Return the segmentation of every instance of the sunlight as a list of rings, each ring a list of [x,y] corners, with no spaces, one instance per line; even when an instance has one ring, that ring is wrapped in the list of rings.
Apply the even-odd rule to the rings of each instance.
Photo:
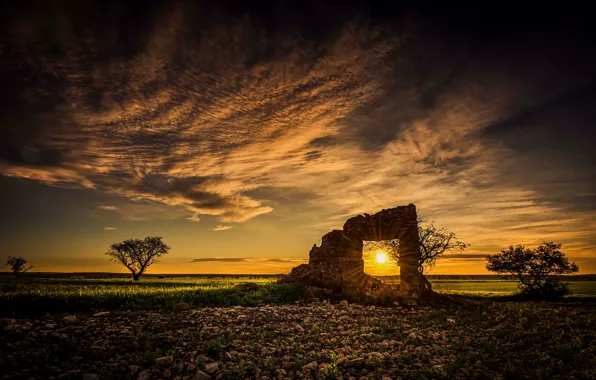
[[[375,262],[378,264],[386,264],[388,260],[388,257],[386,252],[382,250],[377,250],[375,253]]]

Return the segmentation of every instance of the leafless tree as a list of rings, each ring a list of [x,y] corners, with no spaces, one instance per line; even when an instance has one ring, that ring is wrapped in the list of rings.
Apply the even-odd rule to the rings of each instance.
[[[159,258],[169,253],[170,247],[163,243],[161,237],[147,237],[143,240],[139,239],[130,239],[117,243],[111,245],[106,255],[110,256],[111,260],[122,264],[131,271],[134,280],[138,281],[140,277],[145,271],[151,265],[159,262]]]
[[[437,227],[433,221],[427,225],[422,218],[418,217],[418,224],[419,247],[421,254],[418,264],[418,271],[420,279],[427,291],[432,291],[432,285],[425,275],[425,271],[434,267],[439,256],[449,252],[456,253],[460,253],[467,248],[468,245],[459,240],[454,233],[448,230],[445,226],[441,227]],[[369,249],[380,249],[386,251],[393,260],[399,265],[399,239],[394,239],[382,242],[374,242],[366,247]]]
[[[25,268],[26,263],[27,265],[27,261],[25,258],[21,257],[17,257],[9,256],[6,265],[11,267],[11,268],[16,278],[21,277],[24,273],[33,268],[33,266],[28,266],[30,267]]]

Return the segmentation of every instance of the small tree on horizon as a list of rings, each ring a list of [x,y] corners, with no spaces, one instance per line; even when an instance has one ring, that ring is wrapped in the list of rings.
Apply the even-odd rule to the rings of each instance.
[[[130,270],[133,280],[138,281],[147,268],[152,265],[159,262],[159,258],[169,253],[170,247],[163,243],[161,237],[147,237],[144,239],[130,239],[117,243],[112,244],[106,253],[112,261],[120,263]]]
[[[14,274],[17,278],[21,277],[24,273],[33,268],[33,266],[28,266],[30,267],[25,268],[27,261],[24,257],[20,257],[8,256],[7,263],[6,261],[6,266],[10,266]]]
[[[487,256],[486,268],[490,271],[505,275],[517,281],[522,294],[538,298],[555,298],[570,294],[568,283],[564,283],[556,276],[578,272],[578,267],[574,262],[570,262],[564,253],[560,251],[562,244],[551,242],[544,242],[535,249],[528,249],[521,245],[511,246],[497,254]]]

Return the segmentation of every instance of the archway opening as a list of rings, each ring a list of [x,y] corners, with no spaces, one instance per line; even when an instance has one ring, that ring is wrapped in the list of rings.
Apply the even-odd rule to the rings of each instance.
[[[399,239],[393,239],[389,240],[369,241],[363,241],[363,250],[362,254],[364,262],[364,272],[384,282],[391,283],[399,282],[399,268],[398,264],[399,254]]]

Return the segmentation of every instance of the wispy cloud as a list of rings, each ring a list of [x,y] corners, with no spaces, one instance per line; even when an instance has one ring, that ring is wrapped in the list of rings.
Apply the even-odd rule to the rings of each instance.
[[[178,9],[164,15],[143,40],[147,42],[134,54],[108,56],[99,60],[78,53],[104,36],[81,38],[62,24],[63,14],[49,14],[47,23],[32,27],[14,53],[23,69],[63,81],[59,99],[43,95],[57,92],[41,86],[30,90],[50,105],[26,137],[9,140],[19,154],[0,160],[0,174],[33,179],[54,186],[92,188],[126,197],[135,203],[128,206],[99,206],[131,220],[186,218],[198,223],[203,215],[215,216],[222,224],[213,230],[228,229],[227,223],[241,223],[284,207],[322,232],[342,225],[347,216],[413,202],[427,216],[451,227],[463,241],[473,244],[466,259],[480,259],[482,252],[494,252],[511,243],[535,244],[544,239],[562,240],[570,253],[592,252],[596,241],[596,202],[590,201],[596,172],[591,163],[593,148],[575,152],[579,142],[591,140],[576,136],[564,146],[557,146],[573,116],[566,116],[577,87],[586,82],[591,62],[572,54],[554,58],[548,49],[536,51],[543,43],[515,51],[515,61],[503,40],[487,44],[479,55],[475,40],[418,23],[416,29],[406,19],[400,29],[408,38],[389,37],[365,22],[346,22],[325,41],[311,40],[289,33],[268,35],[252,45],[236,43],[258,33],[249,22],[226,20],[226,27],[202,30],[200,42],[190,33],[188,13]],[[57,54],[42,60],[33,59],[36,35],[42,35],[56,46],[69,46],[68,54]],[[534,143],[547,130],[555,146]],[[41,33],[52,22],[61,33]],[[570,162],[562,159],[560,149],[569,149]],[[271,52],[256,57],[254,51]]]
[[[243,257],[208,257],[204,258],[199,258],[191,260],[191,262],[241,262],[264,263],[291,263],[304,262],[305,259],[279,258],[265,258]]]
[[[228,230],[232,228],[233,228],[233,226],[225,225],[218,225],[211,230],[216,231],[223,231]]]
[[[115,227],[111,227],[107,226],[109,227],[104,227],[104,230],[108,230],[109,231],[117,229]]]
[[[115,206],[103,205],[97,207],[99,208],[106,211],[115,211],[119,209]]]
[[[207,258],[199,258],[191,260],[191,262],[246,262],[251,260],[249,258],[233,257],[209,257]]]

